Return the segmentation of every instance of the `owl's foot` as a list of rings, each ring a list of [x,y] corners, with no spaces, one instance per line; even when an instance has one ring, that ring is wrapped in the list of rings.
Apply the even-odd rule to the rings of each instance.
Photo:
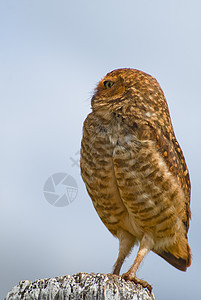
[[[132,281],[137,284],[139,284],[143,286],[143,287],[148,289],[151,293],[152,291],[152,286],[147,282],[134,276],[128,271],[127,273],[122,274],[122,278],[127,281],[127,280]]]

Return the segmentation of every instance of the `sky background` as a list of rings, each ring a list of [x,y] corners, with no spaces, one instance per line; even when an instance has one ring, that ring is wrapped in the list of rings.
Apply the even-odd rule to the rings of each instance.
[[[81,178],[79,168],[72,160],[78,160],[83,122],[90,110],[90,99],[97,82],[107,73],[115,68],[130,67],[144,71],[156,77],[166,95],[176,135],[185,155],[192,182],[192,219],[189,232],[189,240],[193,255],[192,265],[186,273],[177,270],[152,252],[146,258],[137,275],[152,284],[156,299],[200,299],[201,249],[200,231],[201,227],[200,174],[201,124],[200,120],[201,108],[201,20],[200,15],[201,5],[199,0],[184,1],[128,0],[124,1],[112,0],[94,1],[42,0],[2,0],[0,4],[0,137],[0,191],[1,195],[0,224],[0,299],[3,299],[8,291],[21,280],[33,280],[81,272],[110,273],[118,252],[118,242],[102,224],[94,209]],[[55,207],[45,199],[43,191],[44,185],[48,178],[59,171],[70,175],[77,181],[78,191],[76,199],[70,204],[64,207]],[[125,262],[122,271],[126,272],[134,260],[137,248]],[[63,194],[62,187],[57,186]]]

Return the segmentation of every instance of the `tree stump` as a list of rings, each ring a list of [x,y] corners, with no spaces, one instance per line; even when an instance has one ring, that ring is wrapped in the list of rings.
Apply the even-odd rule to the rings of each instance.
[[[124,300],[122,299],[131,300],[151,300],[155,299],[153,293],[150,293],[149,290],[145,289],[141,286],[129,281],[126,281],[119,276],[110,274],[78,273],[71,276],[67,275],[53,278],[37,280],[33,282],[27,281],[29,280],[22,281],[11,290],[6,296],[5,300],[53,300],[77,300],[81,299],[90,300],[96,299],[97,300]]]

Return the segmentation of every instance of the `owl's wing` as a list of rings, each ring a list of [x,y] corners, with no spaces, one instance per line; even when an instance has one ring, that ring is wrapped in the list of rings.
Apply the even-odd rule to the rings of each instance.
[[[186,217],[183,221],[186,228],[186,236],[188,231],[189,225],[189,220],[191,216],[190,205],[190,199],[191,187],[189,174],[188,170],[183,153],[178,142],[175,137],[173,129],[171,133],[163,132],[159,129],[155,129],[155,128],[149,125],[151,130],[152,139],[154,140],[159,151],[164,158],[168,167],[170,172],[176,177],[180,185],[183,190],[186,197],[185,206],[186,204]],[[176,258],[170,252],[162,251],[155,252],[175,267],[183,271],[186,271],[186,269],[191,263],[191,253],[189,245],[188,247],[188,253],[189,253],[187,261],[180,258]]]
[[[174,133],[172,128],[171,133],[164,132],[162,128],[156,127],[152,124],[146,122],[145,126],[148,126],[147,131],[149,136],[148,138],[155,142],[157,148],[163,157],[165,161],[170,172],[176,177],[179,184],[184,192],[186,199],[185,203],[186,205],[186,213],[185,218],[183,222],[186,228],[186,236],[188,231],[189,225],[189,220],[191,216],[190,207],[190,197],[191,187],[189,174],[183,153],[175,137]],[[155,252],[179,270],[185,271],[187,267],[191,264],[191,259],[190,248],[188,248],[189,255],[187,261],[181,258],[177,258],[172,254],[163,250]],[[134,132],[136,129],[136,125],[131,127]]]
[[[137,120],[138,123],[135,122],[136,118],[129,116],[129,121],[128,125],[132,130],[135,135],[137,131],[141,131],[140,135],[142,139],[149,139],[155,142],[157,149],[161,154],[165,161],[170,172],[176,177],[178,182],[180,186],[184,192],[186,200],[185,202],[186,208],[186,217],[183,221],[185,225],[186,229],[186,233],[188,232],[189,224],[189,220],[191,216],[190,205],[190,199],[191,187],[189,174],[188,170],[183,153],[178,142],[177,142],[171,123],[167,124],[169,131],[166,131],[164,128],[154,124],[153,122]]]
[[[154,125],[147,123],[150,129],[150,137],[156,144],[156,146],[163,157],[167,165],[169,170],[176,178],[186,197],[186,220],[183,220],[187,231],[189,227],[189,220],[191,216],[190,205],[190,199],[191,187],[189,174],[188,170],[183,153],[178,142],[175,137],[173,129],[172,129],[171,133],[164,132],[162,128],[155,128]]]
[[[186,201],[185,200],[186,210],[186,214],[185,218],[183,222],[186,228],[186,235],[189,227],[189,220],[191,216],[190,205],[190,199],[191,187],[189,174],[188,170],[183,153],[178,142],[177,141],[171,123],[167,124],[169,130],[168,131],[164,128],[153,122],[152,123],[146,120],[141,120],[135,117],[135,119],[131,116],[129,116],[128,126],[129,126],[134,134],[139,133],[141,139],[148,139],[154,141],[158,151],[159,151],[164,159],[169,170],[176,178],[181,188],[184,192]]]

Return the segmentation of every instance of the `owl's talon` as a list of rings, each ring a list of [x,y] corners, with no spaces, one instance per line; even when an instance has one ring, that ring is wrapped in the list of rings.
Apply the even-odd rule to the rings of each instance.
[[[127,281],[132,281],[137,284],[139,284],[145,288],[147,288],[151,293],[152,291],[152,287],[147,281],[137,278],[139,277],[133,276],[128,272],[123,274],[122,273],[122,278]]]

